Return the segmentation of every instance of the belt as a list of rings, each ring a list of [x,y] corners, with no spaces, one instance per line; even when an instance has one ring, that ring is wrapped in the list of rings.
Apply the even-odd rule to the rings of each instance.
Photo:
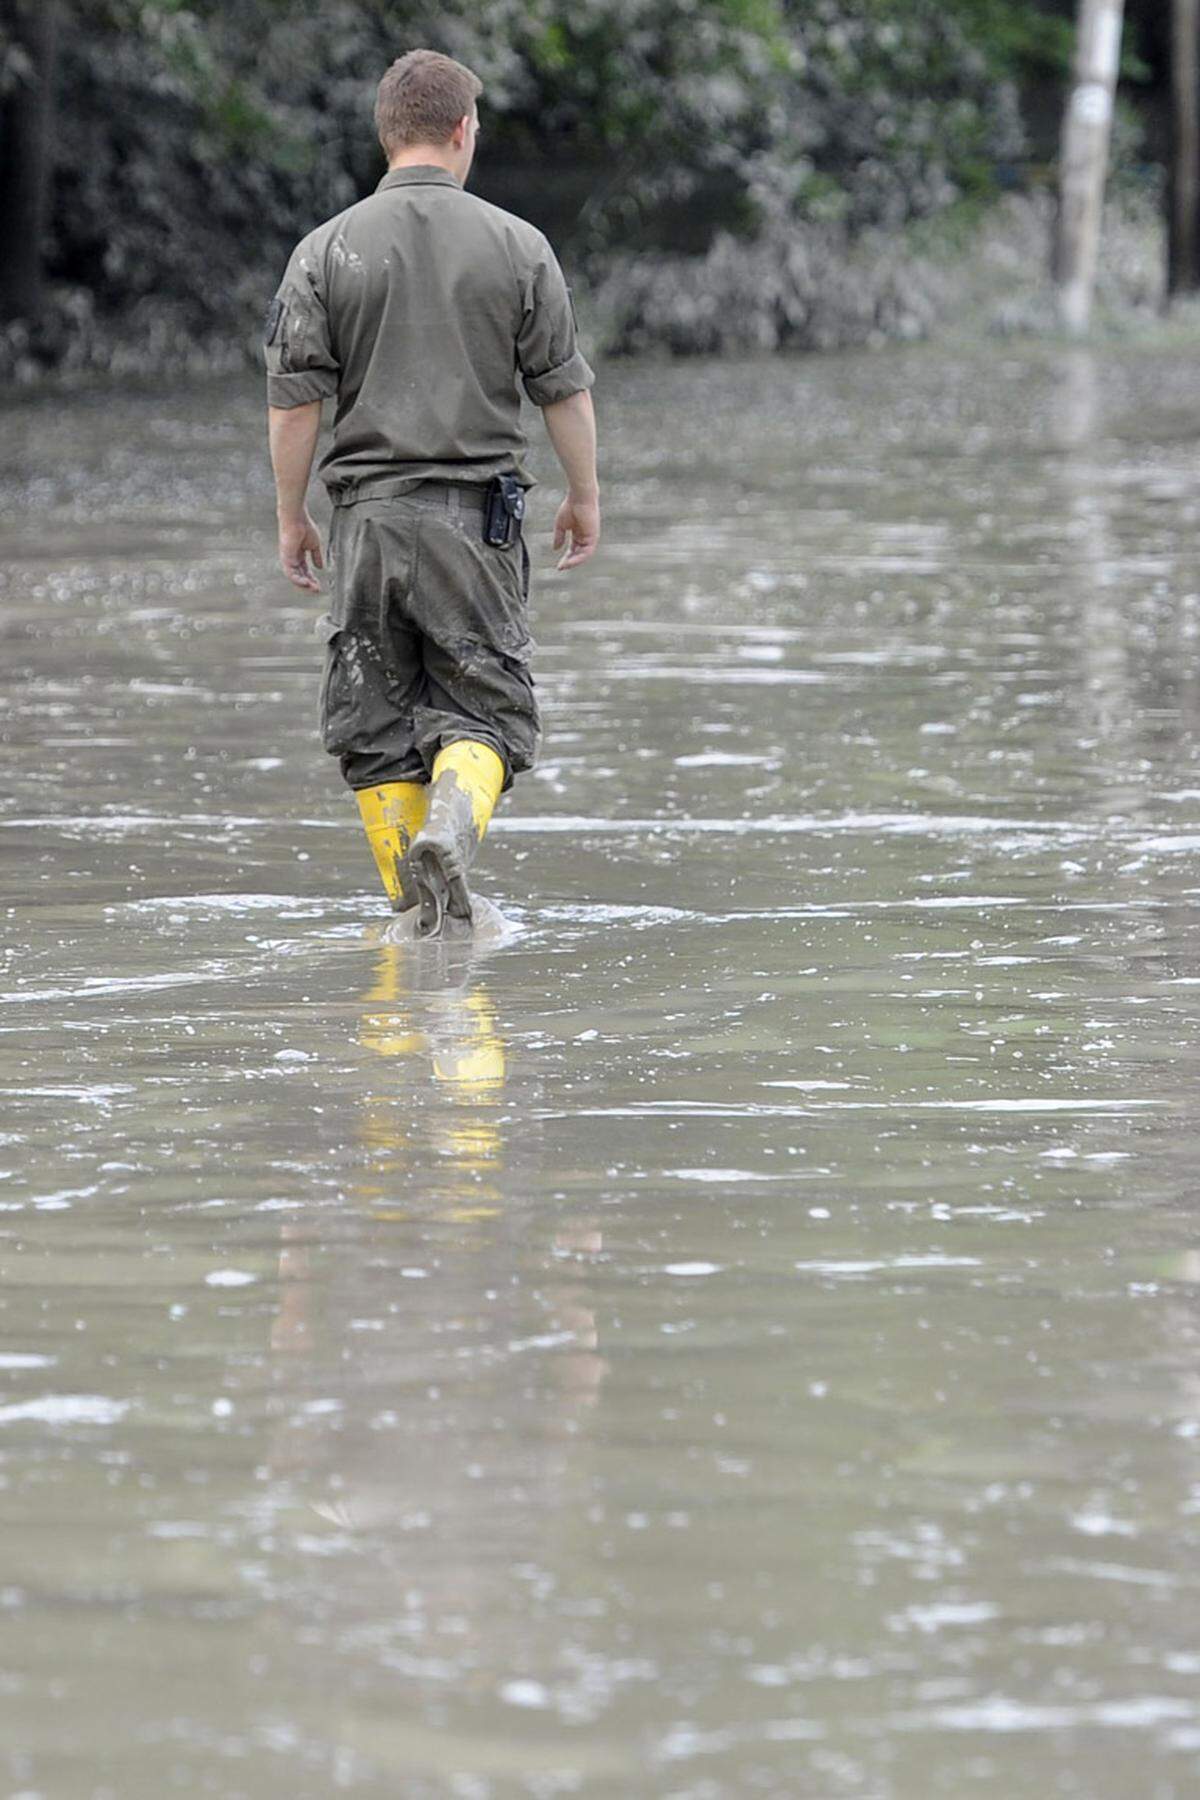
[[[482,512],[485,506],[488,483],[428,478],[414,478],[407,481],[398,481],[379,487],[345,483],[331,485],[328,490],[334,507],[345,507],[376,501],[402,500],[447,511],[453,517],[465,510]]]

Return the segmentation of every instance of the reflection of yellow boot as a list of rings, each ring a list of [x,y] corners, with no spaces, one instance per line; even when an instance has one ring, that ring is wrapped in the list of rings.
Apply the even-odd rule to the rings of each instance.
[[[430,789],[423,782],[399,781],[356,791],[356,797],[370,847],[393,910],[399,912],[415,904],[416,897],[408,871],[407,860],[411,842],[425,824]]]
[[[380,945],[375,967],[375,985],[363,996],[366,1004],[379,1003],[391,1010],[363,1013],[361,1025],[361,1042],[367,1047],[386,1057],[414,1056],[428,1049],[427,1039],[412,1022],[410,997],[401,984],[401,954],[395,946]]]
[[[440,1081],[453,1083],[475,1099],[503,1086],[506,1070],[505,1045],[498,1031],[494,1007],[488,995],[481,989],[467,996],[455,996],[453,1010],[443,1008],[437,1031],[431,1033],[434,1073]]]
[[[493,1002],[484,990],[423,994],[412,991],[413,960],[394,944],[379,944],[372,983],[364,994],[360,1038],[363,1047],[397,1063],[388,1081],[370,1080],[361,1101],[360,1133],[371,1163],[352,1189],[378,1221],[411,1219],[414,1197],[448,1185],[451,1203],[440,1216],[458,1223],[494,1216],[501,1202],[494,1181],[503,1167],[502,1106],[506,1057]],[[422,1116],[420,1132],[413,1132],[413,1092],[423,1086],[427,1059],[443,1092],[443,1103]]]
[[[500,1198],[493,1182],[503,1168],[503,1142],[497,1110],[501,1105],[506,1069],[505,1045],[498,1031],[494,1006],[485,990],[479,989],[469,995],[455,994],[437,1006],[438,1017],[429,1032],[434,1074],[439,1081],[449,1085],[459,1104],[453,1112],[443,1113],[436,1123],[435,1141],[448,1166],[471,1180],[467,1202],[459,1201],[450,1215],[457,1223],[496,1215]]]
[[[501,757],[489,746],[466,738],[445,746],[434,761],[427,822],[413,843],[408,866],[421,911],[417,929],[422,936],[438,936],[446,914],[470,921],[472,916],[467,873],[490,820],[504,783],[505,767]]]

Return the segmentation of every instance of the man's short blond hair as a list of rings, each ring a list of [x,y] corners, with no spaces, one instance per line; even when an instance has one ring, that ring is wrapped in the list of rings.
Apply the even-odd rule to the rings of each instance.
[[[428,49],[414,49],[395,61],[380,80],[375,105],[376,131],[387,154],[415,144],[447,144],[460,120],[471,113],[483,84],[471,70],[448,56]]]

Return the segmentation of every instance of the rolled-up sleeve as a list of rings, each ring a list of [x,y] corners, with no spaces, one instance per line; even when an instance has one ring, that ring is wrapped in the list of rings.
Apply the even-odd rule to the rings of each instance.
[[[332,349],[328,317],[318,264],[310,246],[303,242],[292,255],[282,282],[268,312],[264,340],[269,405],[288,409],[336,394],[340,371]]]
[[[517,346],[517,358],[527,396],[533,404],[543,408],[593,386],[594,373],[577,346],[575,320],[569,292],[559,264],[548,244],[543,239],[540,254],[528,276],[525,287],[523,316]]]

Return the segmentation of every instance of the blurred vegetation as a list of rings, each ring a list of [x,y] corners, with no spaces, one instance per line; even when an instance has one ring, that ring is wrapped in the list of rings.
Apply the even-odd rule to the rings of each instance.
[[[613,349],[816,346],[926,330],[932,302],[908,290],[894,246],[911,222],[986,201],[1026,180],[1031,144],[1025,102],[1041,85],[1062,85],[1072,42],[1071,0],[487,0],[329,0],[75,0],[59,51],[52,202],[43,262],[51,284],[43,318],[8,325],[0,357],[11,369],[222,365],[253,353],[259,318],[292,243],[313,225],[372,189],[383,168],[370,123],[374,86],[391,58],[417,43],[443,49],[472,65],[485,82],[482,143],[474,187],[545,225],[585,293],[601,336]],[[0,109],[29,74],[17,23],[0,24]],[[1147,69],[1130,61],[1131,80],[1149,80]]]

